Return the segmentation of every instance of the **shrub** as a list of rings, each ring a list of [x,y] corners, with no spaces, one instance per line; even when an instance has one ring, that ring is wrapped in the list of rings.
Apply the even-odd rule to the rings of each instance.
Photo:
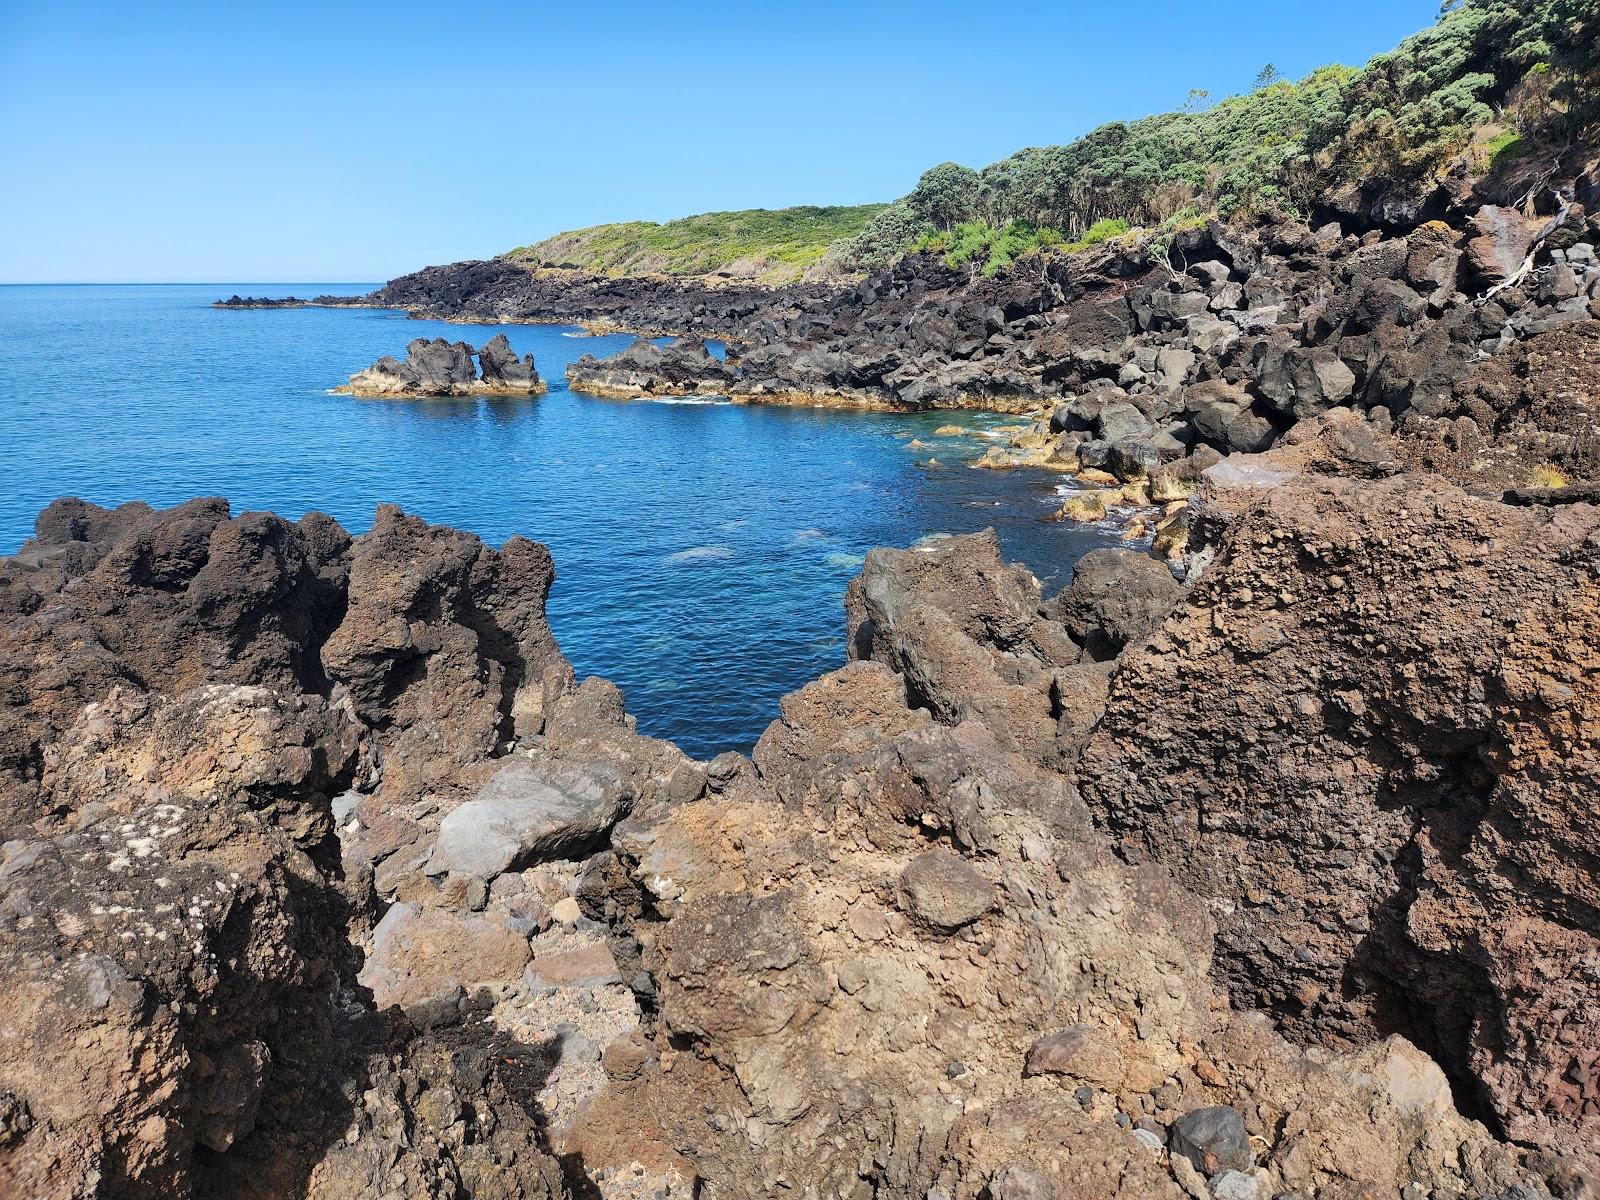
[[[1530,471],[1526,486],[1534,488],[1561,488],[1567,486],[1569,481],[1566,475],[1559,469],[1552,464],[1546,463],[1535,467]]]
[[[845,253],[846,260],[882,262],[911,245],[924,233],[978,221],[996,231],[1018,223],[1037,229],[1057,229],[1075,245],[1106,219],[1156,228],[1184,210],[1246,215],[1272,208],[1310,212],[1329,190],[1376,179],[1423,182],[1472,145],[1474,137],[1521,88],[1519,111],[1571,138],[1600,116],[1600,31],[1595,0],[1463,0],[1446,8],[1437,23],[1359,68],[1325,66],[1295,83],[1264,69],[1251,91],[1208,106],[1197,103],[1135,121],[1109,123],[1066,145],[1028,148],[975,173],[948,162],[926,173],[895,219],[875,219]],[[1517,148],[1509,141],[1496,152],[1514,156]]]

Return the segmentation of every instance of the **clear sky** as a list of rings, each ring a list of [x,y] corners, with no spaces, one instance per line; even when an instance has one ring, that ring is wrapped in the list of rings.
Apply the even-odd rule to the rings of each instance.
[[[1026,145],[1066,141],[1101,123],[1180,106],[1192,87],[1219,97],[1244,90],[1267,61],[1294,78],[1328,62],[1360,63],[1434,20],[1438,0],[1348,0],[1335,4],[1151,0],[1141,3],[962,2],[643,3],[564,0],[560,3],[244,2],[0,0],[0,281],[377,281],[429,263],[488,256],[570,227],[624,219],[661,219],[715,209],[890,200],[909,190],[922,170],[948,158],[979,167]]]

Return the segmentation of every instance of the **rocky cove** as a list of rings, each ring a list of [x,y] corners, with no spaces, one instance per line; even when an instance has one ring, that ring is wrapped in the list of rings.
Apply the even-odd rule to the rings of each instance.
[[[1406,448],[1348,409],[1296,423],[1278,449],[1218,462],[1197,477],[1183,577],[1135,550],[1098,550],[1050,597],[984,534],[870,556],[847,596],[848,662],[789,697],[753,752],[701,761],[637,732],[614,685],[574,675],[544,620],[555,565],[542,545],[516,537],[498,549],[388,508],[360,538],[315,513],[293,523],[203,499],[165,510],[57,502],[22,552],[0,564],[5,1015],[0,1024],[0,1190],[19,1195],[670,1195],[1516,1197],[1591,1195],[1598,1168],[1593,812],[1600,509],[1551,495],[1509,504],[1403,468]]]
[[[1600,4],[1596,0],[1449,0],[1421,31],[1402,5],[1309,9],[1277,21],[1045,6],[958,26],[919,9],[738,18],[507,5],[475,16],[494,44],[528,49],[472,65],[421,107],[328,80],[382,78],[415,52],[418,23],[320,11],[315,39],[284,13],[159,11],[81,21],[66,43],[57,11],[23,3],[1,103],[27,185],[0,248],[0,1200],[1600,1200]],[[894,177],[919,139],[982,154]],[[500,256],[360,279],[498,244]],[[1074,129],[1110,98],[1144,116]],[[718,82],[684,88],[685,64],[718,62]],[[68,282],[95,277],[233,280],[209,284]]]
[[[1286,222],[1195,229],[1154,269],[1130,246],[969,280],[923,255],[846,290],[729,291],[718,310],[687,284],[593,283],[566,303],[607,295],[638,329],[691,335],[572,363],[571,388],[609,397],[698,396],[893,407],[985,405],[1031,415],[982,466],[1044,465],[1078,475],[1062,516],[1092,520],[1110,503],[1162,505],[1153,547],[1090,552],[1053,595],[984,533],[871,553],[846,594],[845,663],[789,695],[752,752],[697,759],[639,731],[617,686],[572,669],[545,618],[556,563],[542,544],[514,536],[499,548],[387,506],[359,537],[316,512],[293,522],[203,499],[164,509],[57,501],[0,571],[0,935],[7,986],[0,1029],[0,1193],[34,1196],[880,1196],[950,1200],[1592,1197],[1600,1185],[1600,921],[1593,841],[1600,517],[1592,492],[1600,332],[1587,175],[1531,216],[1487,205],[1401,233]],[[482,346],[422,338],[351,383],[396,398],[542,389],[536,366],[500,336]],[[493,316],[553,315],[517,290]],[[733,338],[725,361],[703,345],[713,331]],[[359,303],[398,303],[405,280]],[[473,292],[450,315],[485,314]]]
[[[1255,223],[1196,222],[1157,247],[1148,234],[1116,239],[1082,253],[1025,259],[994,279],[951,267],[934,254],[911,255],[847,288],[805,283],[771,290],[732,281],[598,277],[498,260],[427,268],[354,302],[447,319],[517,321],[561,319],[678,338],[668,345],[645,337],[619,354],[578,359],[565,372],[572,391],[612,399],[718,395],[740,402],[888,410],[981,409],[1025,416],[1031,425],[981,457],[982,467],[1031,466],[1070,472],[1081,485],[1057,514],[1062,519],[1095,523],[1128,506],[1163,510],[1131,522],[1131,536],[1155,533],[1158,554],[1176,560],[1189,524],[1182,505],[1200,472],[1228,454],[1264,452],[1302,420],[1336,409],[1356,410],[1378,433],[1399,432],[1413,462],[1478,488],[1507,488],[1600,475],[1595,423],[1585,400],[1565,412],[1565,391],[1545,398],[1527,379],[1531,363],[1568,355],[1592,362],[1592,332],[1600,310],[1600,175],[1578,158],[1560,182],[1538,179],[1517,208],[1506,203],[1526,179],[1457,177],[1408,198],[1329,206],[1320,225],[1269,213]],[[705,338],[726,340],[726,358],[708,353]]]
[[[571,387],[619,397],[722,396],[900,407],[990,405],[1031,414],[985,466],[1044,465],[1078,474],[1076,503],[1165,504],[1152,549],[1097,549],[1049,592],[987,532],[870,553],[846,592],[842,664],[790,694],[751,752],[700,757],[640,732],[619,687],[571,667],[546,619],[556,563],[546,546],[517,535],[499,547],[387,506],[359,537],[315,511],[293,521],[203,498],[163,509],[58,500],[0,571],[0,1193],[33,1196],[826,1196],[1009,1200],[1064,1198],[1579,1200],[1600,1189],[1600,912],[1594,841],[1600,518],[1592,487],[1599,348],[1590,175],[1580,175],[1531,216],[1489,204],[1400,233],[1281,221],[1196,229],[1163,267],[1123,246],[966,280],[924,255],[842,292],[768,294],[720,360],[696,336],[572,362]],[[543,382],[502,336],[482,346],[423,338],[357,380],[397,398]],[[868,371],[855,355],[872,335],[889,347]]]

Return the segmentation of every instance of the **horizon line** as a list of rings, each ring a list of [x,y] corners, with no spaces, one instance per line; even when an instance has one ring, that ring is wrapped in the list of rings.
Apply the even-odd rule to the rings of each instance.
[[[360,285],[388,280],[362,279],[323,280],[309,279],[267,280],[260,279],[218,280],[147,280],[0,280],[0,286],[236,286],[242,284],[252,284],[268,286],[285,286],[293,284],[316,284],[320,286]]]

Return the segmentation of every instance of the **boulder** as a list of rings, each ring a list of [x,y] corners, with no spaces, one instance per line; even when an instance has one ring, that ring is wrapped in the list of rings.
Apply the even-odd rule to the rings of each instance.
[[[1063,625],[1091,658],[1101,661],[1116,657],[1127,644],[1140,640],[1156,628],[1182,595],[1182,588],[1165,565],[1140,552],[1115,547],[1090,551],[1076,563],[1071,584],[1051,600],[1045,610]]]
[[[1252,411],[1247,410],[1238,413],[1229,419],[1224,430],[1224,435],[1228,449],[1234,453],[1253,454],[1269,449],[1277,439],[1278,430],[1268,419]]]
[[[1419,227],[1407,237],[1408,250],[1404,273],[1405,280],[1425,295],[1447,298],[1454,293],[1462,252],[1455,247],[1456,233],[1446,223],[1434,221]]]
[[[1414,290],[1398,280],[1384,278],[1373,281],[1360,296],[1350,320],[1349,327],[1354,332],[1368,332],[1385,325],[1408,327],[1417,322],[1426,313],[1427,303]]]
[[[1487,288],[1506,281],[1519,270],[1532,244],[1534,232],[1528,221],[1516,209],[1487,205],[1475,212],[1470,221],[1471,235],[1465,245],[1466,261],[1480,287]]]
[[[512,983],[521,975],[530,955],[527,937],[489,917],[430,909],[422,910],[406,902],[392,905],[371,934],[371,947],[357,979],[372,991],[374,1004],[381,1010],[395,1005],[419,1020],[432,1022],[452,1013],[463,995],[482,985]]]
[[[975,921],[995,907],[998,902],[996,890],[986,877],[958,856],[942,849],[934,849],[916,858],[900,874],[900,887],[906,911],[919,923],[938,933],[951,933]]]
[[[425,871],[430,875],[459,874],[487,880],[505,871],[553,858],[577,858],[604,840],[613,825],[626,814],[634,798],[630,787],[608,762],[576,764],[517,756],[507,758],[474,798],[453,809],[443,820]]]
[[[1250,1147],[1243,1119],[1237,1110],[1228,1106],[1210,1106],[1188,1112],[1178,1118],[1171,1127],[1168,1144],[1172,1155],[1185,1157],[1199,1170],[1210,1177],[1225,1171],[1245,1172],[1254,1165],[1254,1154]]]
[[[1208,400],[1200,403],[1192,410],[1192,419],[1195,430],[1205,439],[1214,445],[1227,447],[1229,427],[1246,411],[1246,405],[1219,400]]]
[[[1311,347],[1297,345],[1279,337],[1257,343],[1253,365],[1255,386],[1260,395],[1279,412],[1298,418],[1313,416],[1349,398],[1354,391],[1355,375],[1333,350],[1323,346]]]
[[[1194,351],[1179,347],[1164,347],[1155,354],[1154,382],[1159,389],[1174,390],[1182,385],[1193,372],[1198,358]]]
[[[1121,438],[1112,444],[1106,465],[1118,479],[1127,482],[1142,480],[1162,462],[1161,451],[1151,441],[1137,437]]]
[[[1100,440],[1109,443],[1128,438],[1148,438],[1153,431],[1150,421],[1142,411],[1134,405],[1125,401],[1116,401],[1102,405],[1094,419],[1094,428]]]

